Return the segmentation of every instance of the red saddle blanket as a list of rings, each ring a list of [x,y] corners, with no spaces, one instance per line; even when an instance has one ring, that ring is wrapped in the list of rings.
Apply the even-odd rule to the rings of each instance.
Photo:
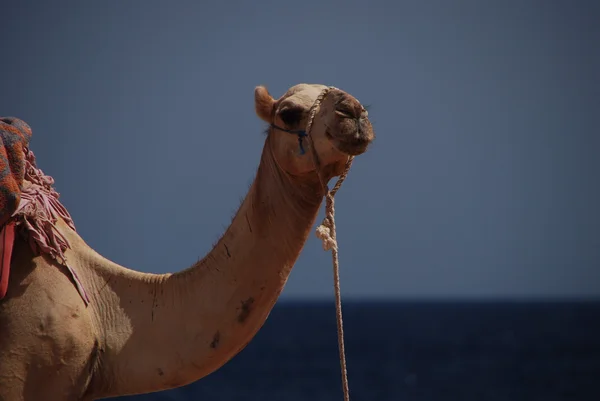
[[[37,168],[35,156],[29,148],[29,141],[31,137],[31,128],[23,121],[16,118],[0,118],[0,301],[6,296],[8,290],[12,252],[16,238],[21,238],[27,242],[35,255],[45,254],[58,263],[67,268],[76,287],[86,304],[90,303],[89,299],[81,281],[73,268],[66,262],[65,251],[70,247],[66,237],[54,225],[60,217],[72,230],[76,230],[71,217],[59,200],[59,195],[53,188],[54,180]]]
[[[1,262],[0,271],[0,299],[5,297],[8,287],[8,283],[12,251],[14,243],[15,233],[15,225],[14,221],[10,221],[1,228],[0,233],[0,264]]]
[[[28,147],[31,136],[31,130],[28,124],[19,119],[10,117],[1,117],[0,122],[0,236],[0,300],[7,294],[11,258],[15,235],[15,221],[9,221],[19,205],[21,198],[21,193],[25,172],[25,151]]]

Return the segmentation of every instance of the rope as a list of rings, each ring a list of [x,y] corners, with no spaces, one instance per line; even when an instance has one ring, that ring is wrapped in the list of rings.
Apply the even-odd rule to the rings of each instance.
[[[331,250],[332,254],[334,282],[336,309],[336,317],[338,338],[338,342],[344,401],[349,401],[349,387],[347,374],[343,326],[339,269],[338,248],[336,237],[334,196],[337,191],[346,177],[352,164],[353,157],[349,157],[345,169],[332,190],[327,192],[326,199],[326,216],[321,225],[317,227],[316,232],[317,237],[321,239],[323,243],[323,247],[325,251]]]
[[[324,251],[332,251],[333,272],[336,312],[336,317],[341,373],[344,401],[349,401],[349,389],[344,340],[343,324],[340,283],[338,249],[338,245],[336,239],[335,214],[335,204],[334,197],[337,192],[346,178],[351,166],[354,157],[350,156],[347,161],[344,170],[333,188],[330,191],[322,178],[320,161],[310,134],[316,111],[325,97],[334,87],[328,87],[319,94],[309,113],[309,119],[306,129],[307,137],[310,138],[313,159],[318,177],[325,194],[326,202],[326,214],[324,220],[316,229],[316,236],[322,240]]]
[[[300,150],[300,154],[304,156],[305,152],[303,145],[303,138],[307,136],[307,135],[306,131],[302,130],[290,130],[280,127],[275,124],[271,124],[271,127],[294,135],[297,135],[298,137],[299,146]]]

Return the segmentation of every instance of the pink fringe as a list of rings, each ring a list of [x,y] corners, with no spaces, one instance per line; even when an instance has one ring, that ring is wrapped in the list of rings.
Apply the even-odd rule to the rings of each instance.
[[[20,232],[26,237],[31,248],[35,254],[46,253],[53,259],[66,266],[72,276],[78,290],[87,305],[89,301],[87,294],[74,270],[68,266],[64,253],[70,246],[67,240],[55,227],[58,217],[62,218],[69,227],[76,231],[73,220],[67,210],[58,200],[60,195],[53,189],[54,179],[45,175],[36,165],[35,156],[31,150],[25,148],[25,180],[30,183],[24,182],[21,192],[21,200],[13,215],[16,219],[16,226],[21,228]]]

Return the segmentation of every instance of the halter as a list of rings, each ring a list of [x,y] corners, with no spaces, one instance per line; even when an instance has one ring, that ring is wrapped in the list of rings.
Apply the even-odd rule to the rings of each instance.
[[[330,91],[337,88],[330,86],[323,89],[311,107],[309,111],[309,119],[305,130],[290,130],[280,127],[273,123],[270,124],[271,127],[290,134],[297,135],[301,155],[305,155],[305,150],[303,144],[303,139],[309,136],[313,121],[315,117],[317,108],[319,108],[322,102],[327,95]],[[317,155],[315,150],[313,146],[313,155],[316,159],[315,161],[318,173],[320,179],[320,167]]]
[[[336,319],[338,334],[338,343],[340,358],[340,363],[344,401],[349,401],[349,389],[346,364],[342,312],[339,270],[338,249],[336,237],[334,196],[339,189],[346,177],[352,164],[354,156],[349,156],[343,172],[339,177],[334,187],[331,191],[322,178],[320,161],[312,139],[309,135],[315,118],[317,109],[330,91],[337,88],[331,86],[324,89],[319,95],[309,110],[309,115],[306,130],[290,130],[282,128],[272,123],[270,127],[298,136],[301,155],[306,154],[303,145],[303,138],[307,137],[311,142],[311,149],[313,157],[313,162],[320,182],[322,187],[325,192],[326,204],[326,215],[321,225],[318,226],[316,233],[318,238],[322,240],[324,250],[331,250],[332,254],[334,281],[336,315]]]
[[[274,124],[271,124],[271,127],[279,130],[285,132],[298,136],[298,141],[300,150],[300,154],[304,156],[305,152],[303,145],[303,138],[307,136],[307,132],[304,130],[289,130],[278,126]]]

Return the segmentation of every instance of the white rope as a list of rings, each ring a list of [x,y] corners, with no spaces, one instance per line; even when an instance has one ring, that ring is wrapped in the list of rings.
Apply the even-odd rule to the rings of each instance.
[[[307,137],[310,138],[313,159],[318,177],[325,193],[326,203],[326,214],[322,224],[317,227],[316,232],[317,237],[322,240],[324,251],[332,251],[333,273],[336,310],[337,331],[341,373],[344,401],[349,401],[349,389],[344,339],[339,269],[338,246],[336,239],[335,217],[334,196],[347,176],[353,160],[353,156],[349,157],[344,170],[332,190],[328,189],[321,176],[321,168],[319,159],[310,132],[317,109],[326,96],[335,87],[326,87],[319,95],[311,108],[309,115],[309,120],[306,129]]]

